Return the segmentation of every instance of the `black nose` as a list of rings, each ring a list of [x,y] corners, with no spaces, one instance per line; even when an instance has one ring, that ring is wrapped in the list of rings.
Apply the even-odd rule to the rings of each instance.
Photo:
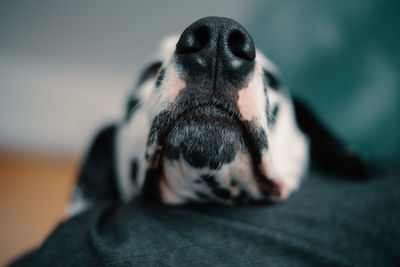
[[[184,69],[188,69],[192,71],[195,76],[198,71],[206,71],[210,73],[213,79],[217,79],[219,74],[227,78],[242,79],[254,69],[254,60],[256,55],[254,43],[251,36],[242,25],[232,19],[219,17],[205,17],[195,22],[185,29],[180,38],[176,46],[176,54]]]

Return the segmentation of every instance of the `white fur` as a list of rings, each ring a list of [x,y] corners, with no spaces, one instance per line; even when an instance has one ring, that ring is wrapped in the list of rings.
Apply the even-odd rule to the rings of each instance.
[[[139,164],[138,165],[138,174],[137,180],[139,185],[143,185],[144,173],[143,166],[142,164],[146,148],[146,140],[149,129],[147,115],[142,107],[137,112],[130,123],[122,125],[119,129],[117,134],[116,143],[117,152],[116,155],[116,161],[118,181],[117,182],[119,191],[120,191],[122,199],[126,201],[130,199],[137,193],[139,189],[138,185],[134,184],[131,178],[130,173],[131,164],[133,160],[137,159]]]
[[[272,160],[275,169],[277,173],[277,180],[285,186],[285,191],[282,195],[288,195],[299,186],[300,179],[304,174],[308,166],[308,141],[306,137],[298,128],[295,121],[293,106],[289,96],[284,94],[279,94],[271,90],[268,92],[271,108],[276,104],[279,104],[279,112],[273,128],[268,135]]]

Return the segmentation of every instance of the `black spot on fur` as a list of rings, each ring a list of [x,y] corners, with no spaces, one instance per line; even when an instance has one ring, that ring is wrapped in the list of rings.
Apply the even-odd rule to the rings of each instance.
[[[163,79],[164,81],[166,69],[164,68],[162,69],[161,69],[159,73],[155,84],[156,88],[159,88],[161,86]]]
[[[268,148],[268,143],[265,131],[261,128],[257,129],[255,133],[254,131],[251,122],[244,122],[242,126],[246,129],[245,133],[252,132],[254,133],[245,135],[246,148],[247,146],[251,155],[255,169],[257,166],[261,161],[262,154],[262,150],[267,150]]]
[[[147,146],[150,146],[156,144],[160,144],[163,142],[163,138],[167,135],[169,131],[171,126],[169,121],[171,121],[171,115],[168,111],[164,111],[160,113],[154,118],[154,119],[151,126],[147,141]]]
[[[272,89],[277,90],[279,89],[281,85],[280,82],[276,76],[270,72],[264,69],[263,71],[265,79],[268,84]]]
[[[249,199],[248,194],[244,191],[242,190],[237,196],[233,197],[233,203],[236,204],[242,204],[246,203]]]
[[[136,185],[137,179],[138,163],[138,162],[135,158],[133,161],[132,159],[131,168],[131,179]]]
[[[128,120],[132,117],[132,113],[133,114],[135,109],[137,108],[139,104],[139,100],[135,98],[130,98],[127,103],[126,108],[125,119]]]
[[[280,197],[281,193],[280,189],[275,185],[277,184],[272,184],[272,186],[270,185],[264,186],[266,187],[261,187],[259,186],[260,191],[263,196],[267,199],[271,197],[276,197],[274,198]]]
[[[204,199],[208,199],[209,197],[204,193],[197,191],[195,191],[195,193],[199,198]]]
[[[279,106],[280,105],[276,104],[273,109],[272,112],[272,116],[275,117],[276,117],[279,111]]]
[[[230,185],[233,186],[237,186],[238,184],[236,180],[235,179],[231,179]]]
[[[198,179],[197,180],[196,178],[195,183],[200,184],[202,183],[202,180]]]
[[[213,188],[213,193],[218,197],[226,200],[231,198],[231,194],[230,191],[224,188],[215,188],[214,190]]]
[[[160,178],[162,174],[162,168],[148,168],[145,175],[145,180],[142,189],[142,195],[151,200],[159,202],[161,201],[160,182]]]
[[[161,190],[160,185],[161,179],[165,179],[163,172],[163,166],[162,162],[163,154],[162,150],[158,147],[150,157],[147,161],[149,167],[146,171],[144,179],[144,183],[142,189],[142,194],[146,197],[157,202],[161,202]]]
[[[207,185],[211,187],[212,188],[216,188],[219,184],[216,180],[215,176],[211,175],[201,175],[201,179],[205,181]]]
[[[271,127],[275,124],[276,120],[279,110],[279,106],[277,103],[273,108],[271,112],[272,113],[269,113],[267,117],[268,119],[268,125]]]
[[[146,67],[140,76],[140,77],[137,84],[138,87],[142,85],[147,80],[156,76],[162,64],[162,62],[155,62]]]

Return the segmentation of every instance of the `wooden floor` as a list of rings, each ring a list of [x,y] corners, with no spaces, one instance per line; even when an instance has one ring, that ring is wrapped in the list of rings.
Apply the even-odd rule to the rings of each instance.
[[[27,251],[41,244],[44,239],[65,216],[65,208],[72,190],[75,180],[78,168],[78,160],[67,157],[56,156],[44,153],[24,152],[18,152],[0,149],[0,266]]]

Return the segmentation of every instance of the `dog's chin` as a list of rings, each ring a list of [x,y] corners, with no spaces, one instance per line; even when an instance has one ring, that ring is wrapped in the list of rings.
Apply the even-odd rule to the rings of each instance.
[[[177,160],[185,160],[191,166],[195,168],[208,168],[214,170],[221,168],[225,164],[232,162],[238,152],[245,150],[243,134],[241,129],[234,119],[228,117],[215,115],[216,116],[205,116],[196,112],[191,112],[177,119],[171,130],[167,135],[164,141],[164,149],[167,159],[172,161]]]

